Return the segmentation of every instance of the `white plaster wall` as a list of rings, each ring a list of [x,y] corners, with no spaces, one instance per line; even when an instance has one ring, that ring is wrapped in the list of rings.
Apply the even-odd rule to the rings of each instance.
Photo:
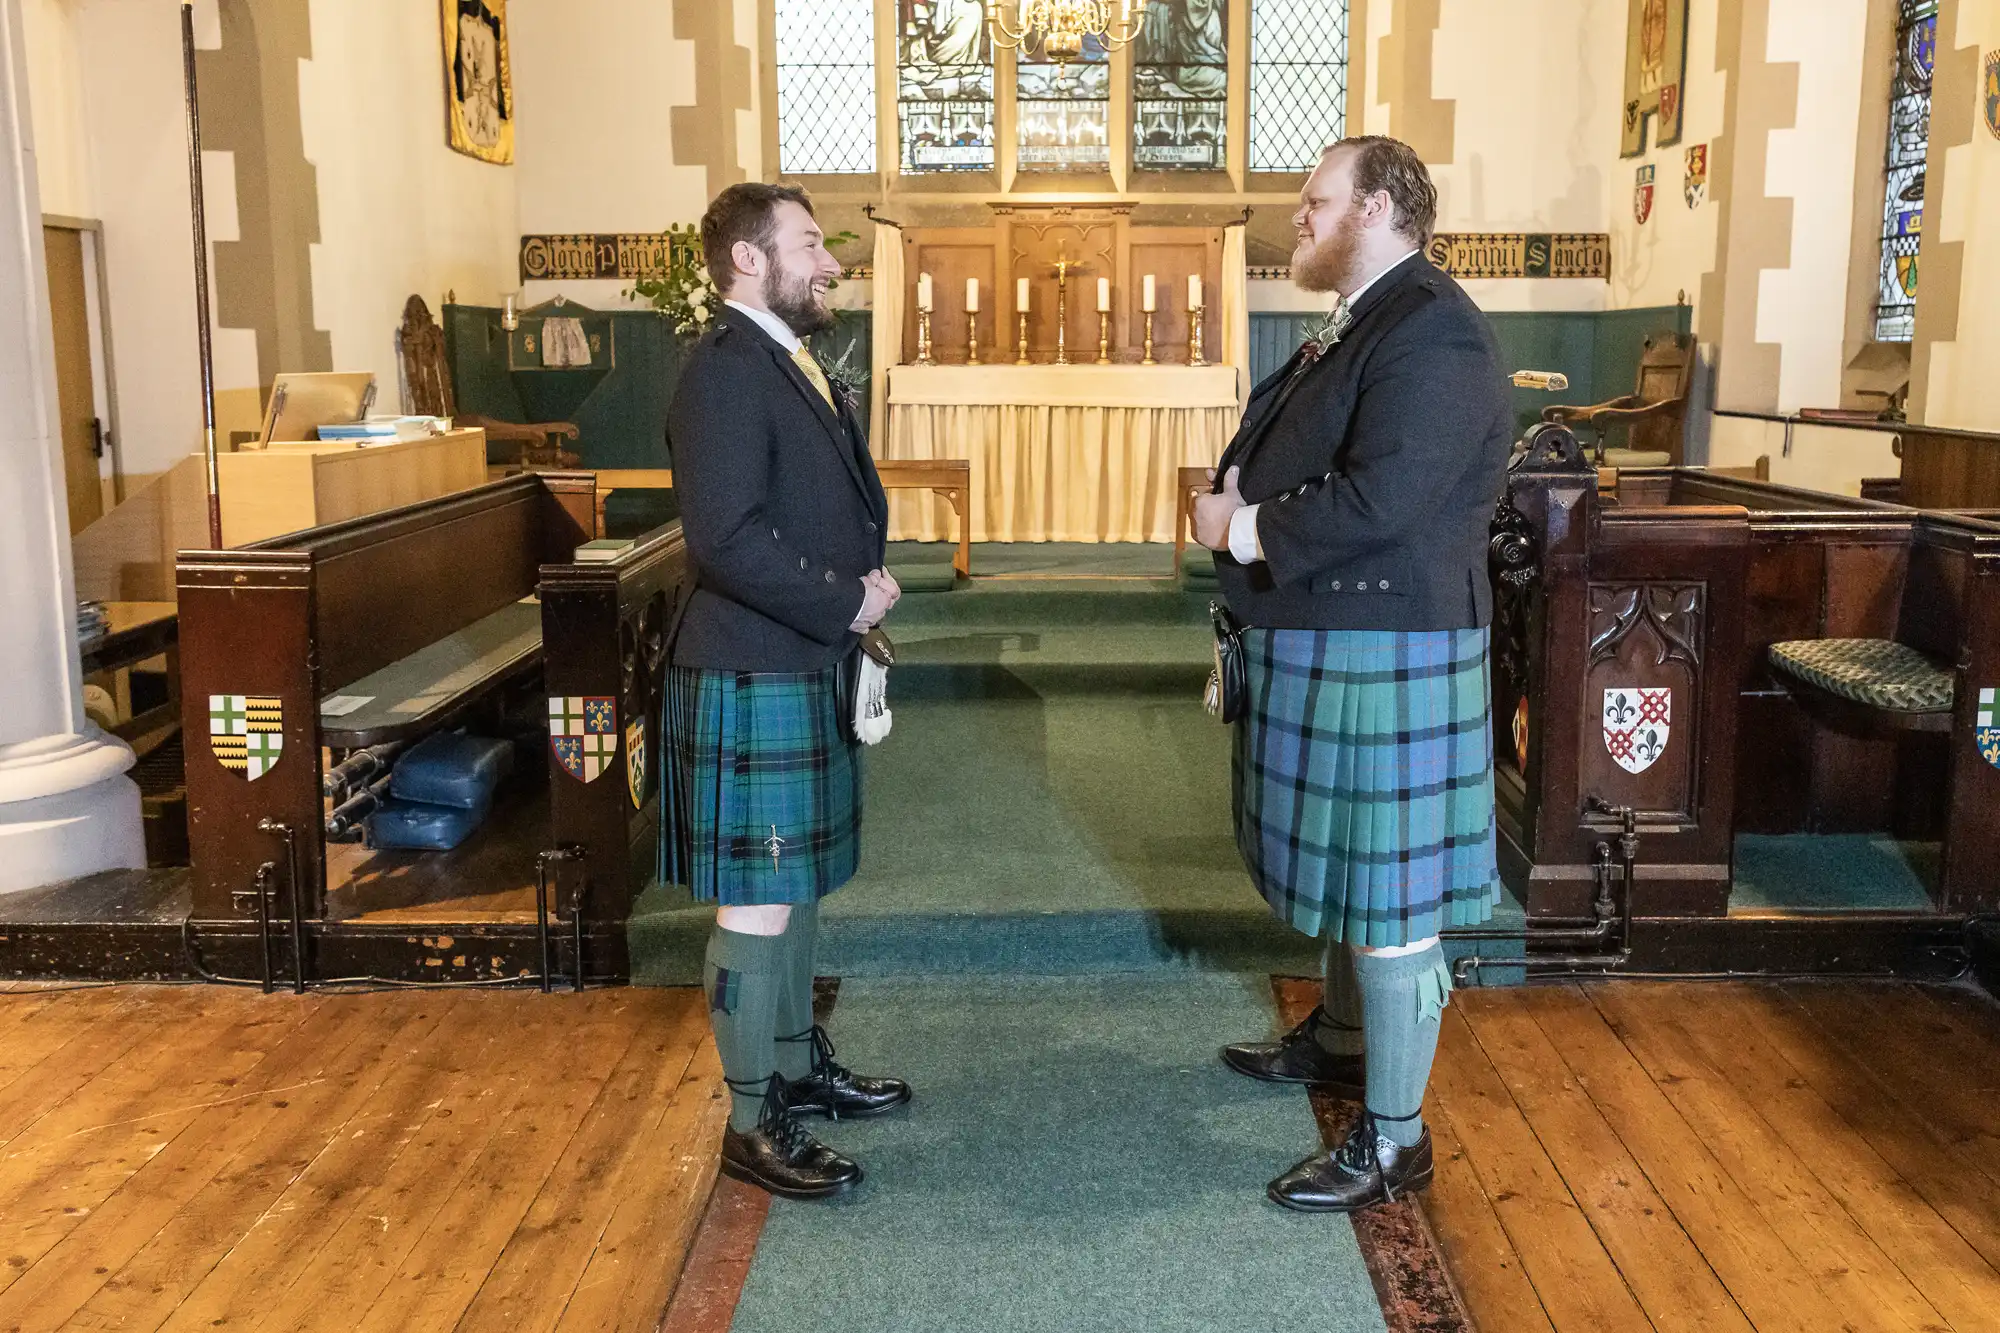
[[[1724,128],[1728,75],[1716,69],[1717,6],[1714,0],[1698,0],[1690,6],[1682,140],[1666,149],[1654,146],[1649,132],[1648,149],[1640,158],[1617,159],[1615,141],[1610,186],[1610,229],[1613,260],[1610,306],[1616,308],[1671,305],[1682,295],[1698,306],[1703,276],[1714,268],[1717,247],[1719,210],[1713,160],[1716,140]],[[1699,208],[1689,209],[1684,193],[1686,148],[1702,144],[1711,145],[1710,197]],[[1656,167],[1655,200],[1651,217],[1643,226],[1635,220],[1633,201],[1638,167],[1649,162]],[[1616,69],[1621,70],[1613,87],[1613,98],[1622,98],[1624,23],[1621,18]]]
[[[376,371],[381,394],[377,410],[394,410],[400,402],[393,336],[408,295],[422,294],[435,312],[449,289],[461,302],[494,304],[515,285],[519,227],[518,167],[491,165],[452,151],[446,143],[441,39],[437,6],[408,0],[312,0],[311,58],[299,71],[304,153],[317,169],[321,241],[312,248],[315,323],[330,334],[334,369]],[[523,44],[518,29],[512,38],[517,100]],[[510,17],[533,6],[510,6]]]
[[[1839,406],[1857,163],[1856,152],[1868,11],[1867,0],[1771,0],[1767,60],[1798,65],[1800,114],[1794,127],[1771,130],[1766,195],[1794,199],[1789,267],[1759,272],[1756,341],[1781,347],[1777,411]]]
[[[1926,220],[1933,240],[1964,243],[1962,280],[1956,339],[1932,345],[1925,419],[1928,424],[1969,429],[2000,430],[2000,393],[1995,392],[1996,369],[2000,369],[2000,224],[2000,139],[1989,133],[1977,104],[1971,143],[1948,148],[1937,223]],[[1948,58],[1946,47],[1974,46],[1981,54],[1982,72],[1985,53],[2000,49],[2000,0],[1960,0],[1956,34],[1940,33],[1940,60]]]
[[[529,234],[589,232],[654,232],[698,220],[708,201],[705,169],[673,164],[671,109],[694,103],[695,43],[674,38],[670,3],[633,4],[631,0],[515,0],[509,9],[513,29],[515,85],[522,109],[517,129],[517,168],[520,184],[520,231]],[[599,309],[625,304],[617,281],[528,283],[523,299],[529,305],[562,294]],[[751,120],[739,120],[739,141],[761,166],[761,132]],[[754,0],[739,0],[738,32],[754,32]]]
[[[1383,86],[1381,77],[1383,42],[1392,30],[1394,17],[1393,0],[1349,0],[1352,6],[1365,6],[1366,21],[1364,34],[1369,47],[1365,70],[1366,86],[1363,105],[1364,124],[1358,132],[1369,134],[1386,134],[1390,132],[1391,107],[1381,99]]]
[[[84,99],[85,76],[77,38],[78,0],[20,0],[30,78],[30,99],[43,213],[85,218],[94,217]]]

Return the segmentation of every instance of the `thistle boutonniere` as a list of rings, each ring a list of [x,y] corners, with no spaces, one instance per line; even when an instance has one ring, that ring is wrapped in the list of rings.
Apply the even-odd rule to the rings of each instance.
[[[821,368],[834,392],[844,401],[850,413],[858,414],[860,402],[868,390],[869,373],[866,369],[855,366],[851,361],[858,343],[850,342],[837,359],[821,360]]]
[[[1307,338],[1306,345],[1309,349],[1308,361],[1318,360],[1339,343],[1354,321],[1348,302],[1343,298],[1317,328]]]

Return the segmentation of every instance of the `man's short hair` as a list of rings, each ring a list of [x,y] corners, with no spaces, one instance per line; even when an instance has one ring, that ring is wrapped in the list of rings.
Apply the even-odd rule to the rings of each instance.
[[[1353,177],[1356,200],[1378,192],[1387,192],[1393,206],[1392,223],[1397,232],[1422,249],[1428,245],[1434,233],[1437,209],[1437,192],[1424,162],[1408,144],[1388,136],[1370,135],[1344,138],[1328,146],[1326,153],[1345,148],[1355,150]]]
[[[730,185],[713,199],[700,221],[700,237],[710,278],[718,290],[726,292],[737,277],[732,254],[735,243],[745,241],[769,254],[773,248],[777,205],[786,202],[796,203],[812,215],[814,210],[808,193],[801,187],[758,182],[744,182]]]

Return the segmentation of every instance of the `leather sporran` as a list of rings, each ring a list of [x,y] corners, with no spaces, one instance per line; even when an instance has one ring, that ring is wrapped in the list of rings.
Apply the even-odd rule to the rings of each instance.
[[[893,718],[886,701],[886,685],[889,669],[895,662],[894,644],[880,628],[872,628],[864,634],[857,649],[846,661],[844,686],[845,712],[853,738],[866,746],[877,744],[889,735]]]
[[[1228,609],[1218,602],[1211,602],[1210,610],[1214,634],[1214,663],[1208,682],[1204,703],[1208,712],[1226,724],[1233,724],[1248,711],[1248,671],[1240,626]]]

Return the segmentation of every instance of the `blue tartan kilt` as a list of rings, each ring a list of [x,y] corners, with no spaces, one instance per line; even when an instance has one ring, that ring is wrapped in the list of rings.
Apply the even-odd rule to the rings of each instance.
[[[1489,919],[1498,900],[1487,629],[1420,632],[1249,629],[1244,632],[1250,706],[1235,728],[1233,804],[1238,846],[1255,884],[1277,915],[1301,932],[1367,947],[1398,946],[1434,937],[1441,927],[1476,925]]]
[[[841,718],[840,668],[810,673],[760,673],[668,668],[662,723],[661,877],[688,887],[697,899],[728,906],[809,903],[848,882],[858,867],[862,798],[861,748]]]

